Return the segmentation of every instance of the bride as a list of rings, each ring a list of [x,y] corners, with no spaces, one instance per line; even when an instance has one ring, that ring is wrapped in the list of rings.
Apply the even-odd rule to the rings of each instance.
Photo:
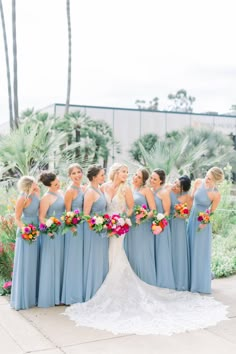
[[[213,325],[222,320],[226,320],[226,307],[209,295],[205,296],[195,293],[183,292],[167,289],[163,289],[147,284],[137,277],[130,266],[123,247],[123,235],[118,238],[114,236],[109,239],[109,271],[105,280],[92,299],[84,303],[78,303],[73,305],[66,309],[65,313],[80,326],[85,326],[112,332],[116,334],[121,333],[140,334],[138,335],[155,334],[168,335],[207,327]],[[132,212],[133,204],[133,198],[130,188],[125,184],[128,174],[128,170],[127,166],[121,164],[115,163],[111,168],[109,176],[110,180],[102,186],[107,202],[107,214],[120,213],[126,211],[129,216]]]

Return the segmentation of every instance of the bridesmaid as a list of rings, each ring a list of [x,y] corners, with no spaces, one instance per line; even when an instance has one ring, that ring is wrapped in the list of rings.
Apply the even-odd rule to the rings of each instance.
[[[156,285],[159,287],[175,289],[174,275],[172,266],[171,243],[170,226],[168,224],[163,231],[159,234],[155,236],[155,252],[156,274]],[[155,200],[156,208],[158,213],[162,213],[168,217],[170,212],[170,198],[168,190],[164,187],[166,175],[164,170],[158,168],[153,171],[151,175],[150,182]]]
[[[73,235],[72,231],[68,231],[65,235],[65,246],[64,267],[64,271],[61,302],[67,305],[83,301],[83,224],[81,224],[74,227],[77,229],[77,234]],[[84,193],[83,192],[83,187],[81,187],[81,181],[83,176],[83,172],[81,166],[76,163],[69,165],[68,174],[72,181],[72,183],[67,190],[65,194],[65,205],[66,211],[73,211],[77,209],[82,213]]]
[[[102,284],[108,272],[108,239],[104,233],[97,233],[89,229],[88,223],[85,223],[84,228],[84,301],[87,301],[93,297]],[[87,176],[90,182],[84,194],[84,215],[104,214],[106,209],[106,202],[105,197],[100,188],[100,185],[104,183],[105,175],[104,169],[99,165],[95,164],[88,167]]]
[[[217,188],[218,184],[223,181],[224,177],[223,170],[217,167],[212,167],[206,174],[205,179],[198,179],[195,181],[192,194],[193,198],[193,207],[191,211],[188,227],[188,232],[190,252],[190,290],[193,292],[207,293],[207,294],[211,293],[211,250],[212,230],[211,223],[207,224],[199,231],[197,230],[199,226],[198,215],[199,212],[205,212],[208,208],[211,213],[215,211],[220,201],[221,196]]]
[[[170,223],[171,235],[172,257],[172,262],[175,282],[175,286],[176,290],[183,291],[189,291],[189,259],[188,248],[187,229],[187,225],[186,218],[179,216],[175,211],[175,205],[180,204],[186,203],[188,209],[190,212],[192,205],[192,198],[188,192],[191,186],[191,180],[187,175],[183,175],[176,180],[171,188],[170,192],[171,206],[170,217],[171,215]]]
[[[40,263],[39,286],[38,307],[49,307],[61,304],[61,297],[63,274],[64,252],[64,238],[59,230],[55,235],[55,239],[51,239],[46,233],[41,233],[41,242]],[[43,172],[40,176],[39,180],[46,186],[48,187],[48,190],[42,198],[40,202],[40,208],[39,217],[40,223],[44,224],[46,219],[53,216],[60,219],[65,209],[63,195],[60,189],[60,182],[56,174],[52,172]]]
[[[154,236],[151,230],[151,221],[149,220],[139,225],[131,227],[129,231],[124,240],[124,247],[130,264],[134,271],[142,280],[151,285],[155,285],[156,283],[155,261],[154,244]],[[135,205],[146,205],[149,210],[149,218],[153,216],[153,212],[156,208],[154,199],[150,188],[145,185],[149,177],[148,171],[144,168],[139,168],[136,172],[133,178],[133,196]],[[133,215],[132,223],[135,224],[135,219]]]
[[[18,183],[18,188],[21,193],[16,203],[15,216],[16,223],[18,227],[17,231],[13,271],[13,275],[11,295],[10,303],[11,307],[17,310],[30,308],[36,306],[37,302],[38,267],[39,251],[39,239],[38,239],[30,244],[21,237],[21,229],[23,226],[31,223],[38,227],[39,194],[39,188],[32,176],[22,176]]]

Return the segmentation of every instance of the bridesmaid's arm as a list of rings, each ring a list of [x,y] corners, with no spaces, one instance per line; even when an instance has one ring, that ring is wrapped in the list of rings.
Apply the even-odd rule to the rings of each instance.
[[[87,190],[84,196],[84,205],[83,207],[84,215],[89,215],[91,211],[93,203],[94,203],[95,199],[95,194],[93,190],[89,189],[90,190]]]
[[[161,194],[162,202],[164,213],[164,215],[169,216],[170,212],[171,203],[170,196],[170,195],[167,191],[163,191]]]
[[[152,192],[149,187],[146,187],[145,190],[145,195],[147,202],[148,206],[150,210],[148,214],[149,219],[150,218],[153,217],[153,211],[156,210],[156,205],[154,197]]]
[[[196,191],[199,187],[201,183],[202,180],[198,178],[198,179],[195,180],[192,192],[191,193],[191,197],[193,198]]]
[[[25,225],[24,224],[21,219],[21,217],[22,215],[25,202],[25,197],[21,196],[22,197],[19,197],[16,203],[15,212],[15,217],[16,225],[21,228]]]
[[[40,223],[43,223],[44,225],[46,216],[48,210],[50,206],[50,200],[48,196],[44,196],[41,200],[40,202],[39,213],[39,219]]]
[[[70,189],[68,189],[65,194],[64,200],[65,206],[65,208],[67,212],[70,211],[71,211],[72,201],[74,196],[73,195],[73,191]]]
[[[125,198],[127,207],[127,216],[131,216],[133,212],[134,204],[134,200],[132,192],[130,187],[128,186],[126,186],[125,194]]]
[[[214,212],[218,206],[220,202],[221,198],[221,196],[219,192],[216,192],[213,200],[211,206],[210,210],[212,211],[210,212]]]

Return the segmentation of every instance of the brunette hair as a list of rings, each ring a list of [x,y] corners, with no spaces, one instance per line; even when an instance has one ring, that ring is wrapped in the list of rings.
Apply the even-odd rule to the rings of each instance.
[[[55,173],[51,172],[45,172],[41,173],[41,174],[39,178],[39,181],[43,183],[45,186],[50,187],[52,182],[57,178],[55,177],[57,177]]]
[[[96,177],[101,170],[103,170],[103,167],[101,165],[97,164],[93,164],[88,167],[87,174],[87,179],[88,177],[89,181],[92,181],[94,177]]]
[[[165,184],[166,176],[166,174],[164,170],[159,168],[156,168],[153,172],[157,174],[159,177],[161,181],[161,185]]]
[[[186,175],[181,176],[179,177],[181,192],[183,191],[186,192],[190,190],[191,186],[191,179]]]
[[[83,174],[83,170],[81,166],[77,163],[72,163],[74,164],[70,164],[68,168],[68,175],[70,176],[73,170],[73,169],[77,168],[75,169],[79,169]]]
[[[142,184],[144,187],[149,177],[149,173],[147,169],[145,168],[139,168],[138,171],[140,171],[142,174],[142,178],[143,182]]]

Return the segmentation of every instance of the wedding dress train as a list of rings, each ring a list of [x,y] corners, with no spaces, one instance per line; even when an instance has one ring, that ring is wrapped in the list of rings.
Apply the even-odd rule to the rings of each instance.
[[[155,334],[168,335],[203,328],[214,325],[220,321],[227,319],[226,312],[227,314],[226,306],[219,302],[209,295],[204,296],[196,293],[183,292],[160,288],[147,284],[137,277],[133,271],[129,263],[123,248],[123,236],[118,238],[114,236],[109,239],[109,272],[104,282],[92,299],[84,303],[75,304],[66,309],[65,314],[78,325],[109,331],[115,334],[127,333],[140,335]],[[125,208],[125,201],[116,195],[112,200],[106,195],[108,202],[108,213],[123,212]]]

